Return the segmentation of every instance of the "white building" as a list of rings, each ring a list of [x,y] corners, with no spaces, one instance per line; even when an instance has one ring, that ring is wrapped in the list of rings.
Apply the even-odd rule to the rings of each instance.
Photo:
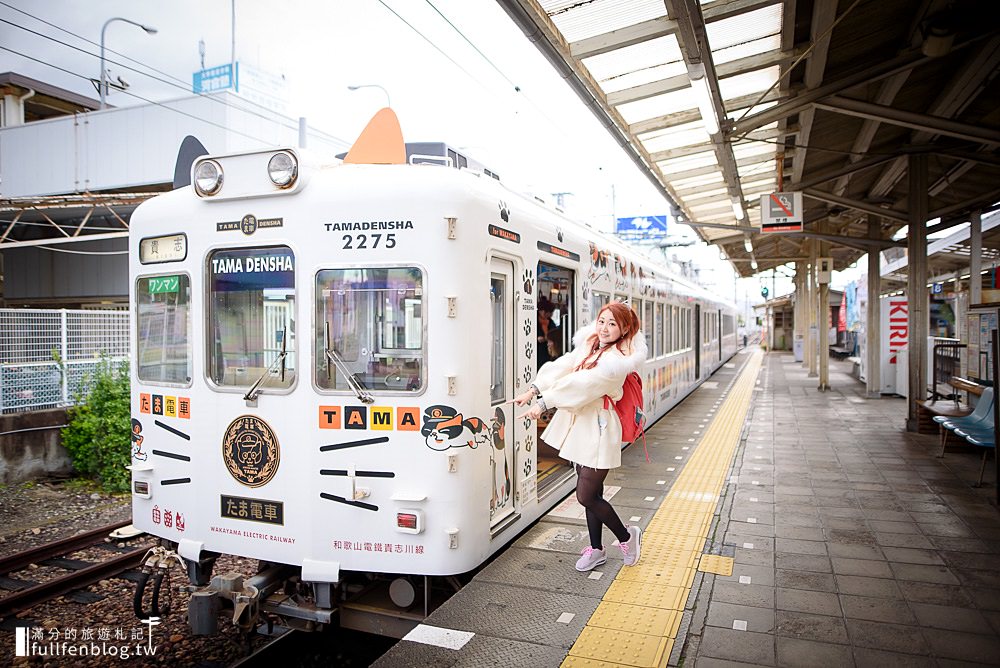
[[[46,306],[75,308],[127,302],[127,252],[128,218],[139,203],[156,193],[173,189],[176,177],[186,183],[188,162],[175,174],[179,148],[186,135],[195,137],[210,154],[221,154],[269,146],[300,146],[302,137],[309,149],[332,155],[349,147],[345,142],[279,114],[243,96],[227,90],[136,106],[98,110],[98,101],[13,73],[0,74],[3,102],[0,120],[0,261],[0,306]]]

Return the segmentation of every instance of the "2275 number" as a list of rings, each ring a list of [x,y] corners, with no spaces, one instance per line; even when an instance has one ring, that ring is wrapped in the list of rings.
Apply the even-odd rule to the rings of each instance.
[[[378,248],[381,242],[385,248],[394,248],[396,244],[395,232],[385,234],[371,234],[343,235],[343,249],[357,249]],[[369,247],[369,240],[371,244]]]

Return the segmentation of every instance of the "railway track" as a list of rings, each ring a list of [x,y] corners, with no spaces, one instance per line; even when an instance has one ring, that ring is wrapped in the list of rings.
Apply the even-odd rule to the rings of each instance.
[[[74,562],[70,565],[55,563],[50,565],[74,569],[65,575],[15,591],[0,600],[0,619],[40,603],[92,584],[108,577],[137,566],[149,547],[140,547],[114,556],[107,560],[87,565],[82,562]],[[0,559],[0,576],[7,576],[32,564],[41,564],[86,548],[100,546],[111,532],[130,523],[120,522],[104,526]]]

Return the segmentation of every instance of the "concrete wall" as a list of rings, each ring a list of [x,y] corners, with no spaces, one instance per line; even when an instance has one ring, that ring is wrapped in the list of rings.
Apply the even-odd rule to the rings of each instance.
[[[0,484],[10,484],[52,475],[68,475],[72,473],[72,465],[67,452],[61,444],[60,429],[52,428],[66,424],[66,409],[51,409],[24,413],[0,415]]]

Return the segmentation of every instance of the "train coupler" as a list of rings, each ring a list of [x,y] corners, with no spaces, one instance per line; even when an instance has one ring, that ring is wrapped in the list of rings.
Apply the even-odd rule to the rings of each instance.
[[[244,577],[236,573],[227,573],[212,578],[208,586],[193,592],[188,604],[188,618],[193,635],[213,635],[217,632],[219,612],[227,608],[232,608],[232,623],[245,633],[256,626],[259,615],[260,590],[253,585],[244,582]]]

